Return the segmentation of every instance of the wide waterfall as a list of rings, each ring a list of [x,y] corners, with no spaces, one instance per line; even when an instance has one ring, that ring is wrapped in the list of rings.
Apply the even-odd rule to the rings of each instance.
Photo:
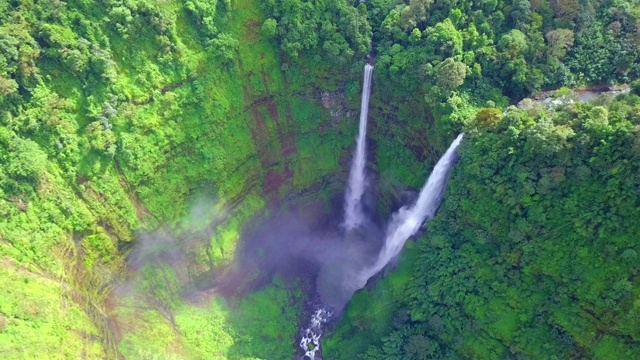
[[[364,216],[361,201],[366,185],[365,173],[366,157],[366,138],[368,111],[369,101],[371,89],[371,80],[373,69],[372,65],[366,64],[364,70],[364,77],[361,104],[361,108],[359,126],[359,132],[356,149],[350,172],[349,181],[345,198],[345,211],[344,228],[348,231],[357,227],[364,221]]]

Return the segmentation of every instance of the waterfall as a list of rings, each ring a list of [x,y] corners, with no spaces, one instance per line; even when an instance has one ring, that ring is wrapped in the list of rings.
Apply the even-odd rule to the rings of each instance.
[[[431,219],[435,214],[441,202],[448,180],[450,171],[457,159],[456,151],[462,139],[463,135],[462,132],[452,143],[444,155],[440,158],[422,189],[416,202],[412,207],[403,207],[394,214],[388,226],[385,242],[376,262],[371,267],[366,269],[359,274],[358,284],[361,284],[360,288],[364,287],[368,279],[383,269],[386,264],[399,254],[408,238],[417,232],[423,223]]]
[[[345,198],[345,213],[344,228],[348,231],[358,227],[363,221],[364,217],[361,203],[361,199],[365,189],[366,141],[366,137],[368,110],[371,87],[371,80],[373,69],[372,65],[366,64],[364,70],[364,77],[361,104],[361,108],[359,126],[359,132],[355,154],[351,167],[348,185]]]
[[[304,351],[303,359],[314,359],[320,348],[320,340],[323,325],[328,321],[333,314],[328,309],[340,311],[356,291],[364,287],[369,279],[381,270],[395,257],[399,254],[408,238],[415,234],[424,222],[431,219],[435,214],[442,200],[451,170],[455,164],[457,157],[456,151],[464,135],[460,134],[452,143],[445,153],[436,164],[421,191],[415,204],[403,207],[393,214],[388,226],[383,246],[375,260],[365,264],[357,258],[358,253],[353,253],[349,251],[341,251],[347,258],[336,258],[336,262],[328,262],[324,264],[321,274],[325,274],[330,281],[323,282],[336,285],[324,289],[323,305],[317,308],[311,318],[309,325],[303,332],[299,345]],[[359,223],[354,221],[349,223],[347,218],[346,225],[351,225],[353,229]],[[364,98],[365,92],[363,90],[363,111],[366,111]],[[366,69],[365,71],[365,85],[367,85]],[[358,218],[351,218],[362,221],[362,215]],[[351,198],[347,195],[347,206]],[[361,136],[364,131],[361,125]],[[361,187],[360,196],[364,193]],[[366,127],[366,112],[364,122]]]

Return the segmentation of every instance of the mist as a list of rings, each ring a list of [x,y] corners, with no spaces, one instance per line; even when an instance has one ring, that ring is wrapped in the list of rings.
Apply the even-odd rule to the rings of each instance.
[[[222,277],[218,285],[218,290],[227,296],[240,296],[244,293],[268,283],[274,275],[289,282],[301,281],[310,298],[318,298],[319,302],[333,309],[342,309],[353,294],[352,286],[348,285],[349,275],[374,262],[382,246],[383,234],[379,225],[372,221],[367,221],[356,230],[345,233],[342,224],[342,215],[339,209],[340,194],[336,194],[333,204],[329,208],[319,201],[300,201],[286,206],[273,215],[261,217],[245,229],[235,261]]]

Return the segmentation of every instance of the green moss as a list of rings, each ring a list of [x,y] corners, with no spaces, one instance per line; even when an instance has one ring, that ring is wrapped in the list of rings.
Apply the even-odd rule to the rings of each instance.
[[[229,322],[237,335],[237,344],[226,353],[229,358],[291,358],[294,354],[294,342],[298,327],[298,321],[302,308],[302,297],[300,293],[293,291],[276,278],[270,286],[249,295],[240,300],[235,310],[230,314]]]
[[[630,349],[621,341],[612,336],[605,335],[595,344],[594,349],[594,359],[599,359],[631,358],[635,356],[635,353]]]
[[[123,313],[121,317],[132,317],[135,312],[135,317],[138,322],[134,325],[125,323],[121,324],[127,330],[124,334],[118,345],[118,349],[121,354],[127,358],[146,359],[183,359],[185,354],[180,343],[180,336],[175,330],[169,321],[158,312],[153,310],[147,310],[145,311],[132,311],[129,313]]]
[[[85,238],[82,245],[84,252],[83,260],[90,271],[96,261],[100,261],[106,264],[109,264],[114,261],[117,255],[117,251],[114,246],[113,241],[101,228],[98,233]]]
[[[43,277],[38,273],[19,268],[10,260],[2,257],[0,271],[0,286],[3,290],[3,294],[0,298],[0,313],[6,325],[0,330],[0,350],[4,359],[36,359],[49,358],[53,354],[62,358],[76,358],[84,356],[89,359],[100,359],[106,356],[105,350],[99,340],[95,340],[100,334],[90,319],[71,298],[79,296],[67,283]]]
[[[214,299],[209,306],[203,308],[185,305],[176,310],[175,320],[178,328],[184,339],[185,346],[191,358],[208,359],[223,359],[235,342],[236,336],[229,324],[227,319],[230,311],[226,303],[223,299]]]

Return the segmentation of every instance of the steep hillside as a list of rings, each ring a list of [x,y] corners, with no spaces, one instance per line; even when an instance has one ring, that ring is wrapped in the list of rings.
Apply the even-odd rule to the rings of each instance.
[[[512,358],[582,358],[605,359],[634,358],[640,349],[638,328],[639,294],[638,290],[637,237],[640,230],[636,220],[640,207],[638,168],[638,132],[640,128],[640,95],[624,95],[616,100],[601,99],[595,104],[572,104],[556,110],[508,108],[505,114],[484,108],[468,125],[459,163],[450,182],[448,193],[438,216],[428,226],[428,232],[408,249],[398,269],[374,288],[356,295],[343,321],[335,327],[325,352],[326,358],[339,359],[365,358],[370,359],[468,358],[479,359]]]
[[[292,253],[319,256],[334,253],[345,236],[340,223],[343,194],[358,124],[362,69],[366,62],[374,65],[367,143],[367,208],[376,232],[356,231],[358,253],[374,251],[391,212],[410,201],[456,133],[467,132],[444,206],[420,241],[412,242],[386,276],[357,294],[323,340],[328,359],[381,358],[632,358],[638,351],[637,215],[638,211],[637,146],[640,82],[640,3],[636,0],[488,0],[483,2],[412,0],[329,1],[321,0],[9,0],[0,2],[0,288],[0,355],[8,359],[84,358],[171,359],[288,359],[295,355],[297,331],[314,300],[318,262],[289,257]],[[524,99],[523,110],[508,106],[547,88],[625,85],[632,93],[615,100],[597,99],[591,104],[569,103],[554,110]]]
[[[355,128],[345,97],[339,93],[346,83],[321,63],[301,69],[316,78],[321,71],[325,82],[289,81],[272,39],[260,30],[264,18],[257,3],[173,2],[108,2],[27,2],[0,8],[2,107],[0,170],[0,250],[3,288],[8,290],[0,302],[0,348],[5,358],[42,358],[53,352],[64,358],[113,358],[117,352],[133,358],[161,355],[184,357],[212,350],[199,344],[207,341],[189,334],[211,326],[227,341],[220,341],[213,331],[208,345],[223,354],[244,332],[227,328],[228,303],[207,297],[186,305],[179,294],[186,288],[206,287],[232,261],[244,223],[255,215],[305,193],[327,198],[339,190]],[[271,301],[288,301],[288,287],[277,285],[239,303],[243,325],[267,315],[285,354],[292,351],[296,306],[289,321],[275,319],[281,312],[265,313]],[[282,335],[276,321],[281,321],[287,336]],[[181,254],[162,264],[171,254]]]

